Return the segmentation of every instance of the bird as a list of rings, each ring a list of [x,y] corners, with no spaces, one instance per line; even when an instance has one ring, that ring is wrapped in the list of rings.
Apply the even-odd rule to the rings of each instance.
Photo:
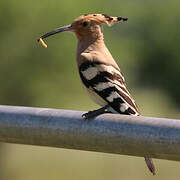
[[[46,48],[48,46],[44,43],[43,39],[55,34],[67,31],[74,32],[78,41],[76,55],[76,60],[79,73],[81,81],[83,85],[87,91],[89,95],[96,104],[100,105],[101,108],[96,110],[90,111],[81,116],[86,119],[90,119],[101,114],[109,112],[118,114],[137,116],[141,115],[139,109],[130,93],[127,88],[126,82],[121,70],[115,61],[109,50],[107,48],[104,41],[104,37],[102,29],[102,25],[106,24],[110,26],[115,23],[120,22],[124,22],[128,20],[128,18],[119,16],[116,17],[105,14],[84,14],[75,19],[71,24],[58,28],[43,35],[37,40]],[[150,157],[145,157],[145,161],[151,173],[155,176],[155,167],[153,162]]]

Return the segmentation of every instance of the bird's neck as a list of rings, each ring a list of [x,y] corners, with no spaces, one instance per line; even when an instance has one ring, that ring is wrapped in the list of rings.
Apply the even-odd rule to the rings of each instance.
[[[80,39],[78,39],[77,54],[78,57],[81,53],[88,53],[92,51],[98,51],[103,48],[105,47],[103,35],[100,36],[96,38],[88,37],[84,37]]]
[[[98,61],[105,64],[110,64],[118,69],[119,69],[118,65],[117,65],[108,49],[107,48],[104,42],[103,34],[97,38],[90,38],[86,37],[83,39],[78,39],[77,54],[77,63],[79,67],[83,62],[88,60],[89,61]]]
[[[90,55],[95,54],[101,54],[102,56],[106,56],[106,59],[111,59],[109,58],[113,59],[111,54],[107,48],[104,42],[104,40],[103,33],[100,33],[97,38],[94,38],[86,36],[80,39],[78,38],[77,55],[77,59],[81,59],[82,54],[87,53]]]

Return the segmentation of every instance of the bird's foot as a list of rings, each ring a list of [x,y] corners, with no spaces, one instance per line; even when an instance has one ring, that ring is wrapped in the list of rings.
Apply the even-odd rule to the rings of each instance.
[[[99,109],[91,111],[88,112],[83,114],[82,117],[85,119],[91,119],[97,116],[108,112],[106,110],[108,106],[108,105],[105,106]]]

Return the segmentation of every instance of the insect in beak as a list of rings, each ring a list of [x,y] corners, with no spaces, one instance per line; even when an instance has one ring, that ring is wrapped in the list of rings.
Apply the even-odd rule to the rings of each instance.
[[[74,30],[71,24],[69,25],[58,28],[43,35],[39,38],[36,40],[41,43],[44,48],[47,48],[47,46],[43,40],[43,39],[55,34],[60,33],[66,31],[73,31]]]

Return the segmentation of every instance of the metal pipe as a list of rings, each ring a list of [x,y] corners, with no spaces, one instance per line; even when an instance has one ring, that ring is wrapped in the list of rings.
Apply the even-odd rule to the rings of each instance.
[[[147,157],[180,161],[180,120],[171,119],[148,117],[138,116],[140,117],[112,114],[107,114],[101,115],[91,120],[83,120],[81,116],[84,112],[80,111],[64,110],[45,108],[19,107],[15,106],[0,106],[0,141],[10,143],[26,144],[55,147],[74,149],[110,153]]]

